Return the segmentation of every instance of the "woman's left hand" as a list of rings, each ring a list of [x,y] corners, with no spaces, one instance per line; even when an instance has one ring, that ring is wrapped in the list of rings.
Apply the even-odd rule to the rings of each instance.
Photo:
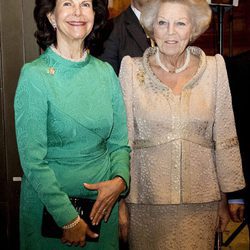
[[[220,202],[219,201],[218,215],[217,230],[218,232],[222,232],[225,231],[226,227],[230,220],[230,217],[228,207],[226,196],[226,195],[222,193],[222,198]]]
[[[120,195],[126,188],[126,186],[125,181],[120,177],[118,176],[114,178],[114,179],[106,181],[93,184],[84,183],[83,186],[89,190],[94,190],[98,191],[98,195],[95,203],[92,209],[90,216],[93,225],[99,224],[103,217],[105,221],[107,221],[109,217],[113,207]]]

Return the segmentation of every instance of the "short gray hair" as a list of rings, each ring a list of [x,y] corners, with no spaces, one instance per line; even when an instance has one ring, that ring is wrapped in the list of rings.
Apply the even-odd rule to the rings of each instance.
[[[177,3],[182,4],[188,7],[189,8],[192,20],[192,33],[190,42],[194,42],[197,38],[207,30],[210,24],[211,20],[212,12],[210,7],[206,0],[154,0],[156,1],[152,1],[145,5],[145,6],[142,10],[141,17],[141,21],[142,25],[146,31],[149,36],[154,39],[154,24],[156,20],[160,7],[161,3]]]

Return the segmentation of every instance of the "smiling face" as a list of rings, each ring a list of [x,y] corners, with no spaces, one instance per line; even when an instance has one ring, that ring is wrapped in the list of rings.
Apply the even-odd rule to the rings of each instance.
[[[57,43],[60,43],[62,41],[69,43],[73,41],[77,41],[82,42],[88,35],[91,31],[93,27],[94,21],[94,13],[93,9],[92,0],[57,0],[55,8],[53,12],[48,14],[48,18],[52,26],[56,26]]]
[[[168,3],[161,3],[159,11],[156,20],[154,24],[154,38],[158,46],[160,51],[164,54],[170,56],[177,56],[181,54],[185,49],[189,42],[192,32],[192,22],[188,7],[185,5],[177,3],[172,3],[166,2]]]

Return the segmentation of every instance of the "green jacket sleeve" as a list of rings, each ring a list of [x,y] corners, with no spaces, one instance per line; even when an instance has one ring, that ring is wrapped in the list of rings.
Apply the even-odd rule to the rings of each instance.
[[[111,178],[118,176],[122,177],[126,181],[127,188],[123,195],[127,192],[129,188],[130,178],[129,166],[130,160],[130,152],[131,150],[128,144],[128,136],[125,107],[120,85],[119,81],[115,73],[111,67],[110,68],[111,80],[113,84],[113,127],[109,138],[107,143],[110,153],[111,160],[112,166]]]
[[[48,105],[46,83],[46,75],[41,74],[38,67],[31,66],[28,64],[23,67],[19,80],[14,102],[16,136],[21,164],[24,174],[28,181],[37,193],[38,197],[47,208],[52,215],[59,226],[62,226],[68,223],[78,215],[77,212],[71,204],[66,193],[62,192],[53,170],[49,166],[48,162],[46,161],[47,147],[47,119]]]

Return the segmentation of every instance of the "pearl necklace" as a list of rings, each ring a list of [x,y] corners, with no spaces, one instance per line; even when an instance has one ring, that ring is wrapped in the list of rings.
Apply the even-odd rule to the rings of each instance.
[[[69,60],[73,62],[80,62],[85,61],[86,58],[88,53],[86,49],[83,50],[83,54],[82,54],[81,58],[77,59],[69,58],[65,56],[61,53],[60,49],[56,48],[54,44],[50,45],[50,48],[57,54],[63,58],[67,60]]]
[[[164,65],[163,64],[160,59],[159,53],[159,49],[158,46],[155,54],[156,61],[159,66],[165,71],[169,73],[179,73],[187,69],[189,62],[190,64],[190,51],[188,47],[186,50],[186,56],[184,64],[180,67],[175,69],[176,70],[171,71]]]

